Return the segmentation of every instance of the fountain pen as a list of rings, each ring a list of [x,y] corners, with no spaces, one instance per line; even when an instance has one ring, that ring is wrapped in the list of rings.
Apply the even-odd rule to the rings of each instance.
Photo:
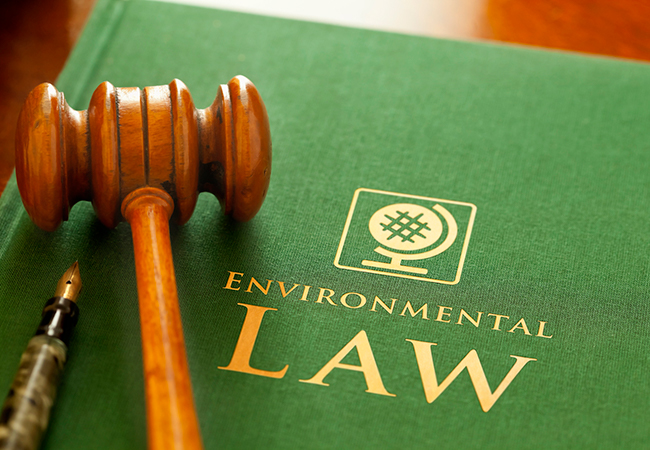
[[[22,355],[19,368],[0,412],[0,450],[37,450],[49,420],[50,411],[55,399],[57,387],[65,365],[70,337],[78,319],[79,311],[76,300],[82,285],[77,261],[65,273],[59,281],[54,296],[46,302],[39,327]]]

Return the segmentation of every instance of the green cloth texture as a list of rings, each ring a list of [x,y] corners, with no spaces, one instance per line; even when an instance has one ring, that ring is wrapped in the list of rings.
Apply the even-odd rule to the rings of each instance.
[[[57,85],[73,108],[86,110],[93,90],[105,79],[120,87],[168,84],[174,77],[185,81],[200,109],[212,103],[219,85],[242,73],[255,83],[267,106],[273,142],[271,189],[257,217],[239,225],[223,215],[216,198],[203,193],[189,223],[170,227],[184,331],[198,417],[205,448],[640,448],[650,446],[649,367],[650,307],[650,65],[510,46],[431,39],[154,2],[100,0]],[[136,282],[129,224],[110,230],[100,224],[88,202],[79,203],[59,230],[48,234],[30,223],[13,179],[0,199],[0,391],[8,389],[26,345],[38,325],[42,307],[71,263],[78,259],[84,287],[79,298],[80,318],[70,344],[69,358],[43,449],[142,449],[146,447],[145,406]],[[475,204],[476,214],[459,283],[445,284],[336,267],[334,263],[355,191],[360,188]],[[465,369],[432,404],[426,400],[413,346],[407,339],[432,343],[431,352],[439,384],[474,349],[493,392],[520,356],[531,358],[486,414]],[[395,397],[371,393],[362,372],[335,367],[324,380],[329,386],[306,383],[362,330],[366,333],[385,389]],[[279,379],[219,369],[229,364],[248,309],[237,303],[277,309],[265,313],[250,363],[256,369],[288,372]],[[344,307],[340,297],[348,291],[363,294],[368,302],[359,308]],[[451,278],[461,250],[453,246],[446,255],[444,277]],[[356,217],[347,246],[363,240],[363,220]],[[479,326],[457,323],[461,309],[474,318],[483,313]],[[230,272],[244,273],[239,290],[226,289]],[[459,235],[466,232],[470,208],[459,208]],[[428,319],[403,310],[408,300],[415,311],[427,303]],[[332,301],[316,302],[320,287],[333,290]],[[277,281],[300,286],[283,298]],[[246,292],[252,275],[263,287],[273,279],[267,295],[254,285]],[[375,296],[388,305],[397,298],[393,314],[373,303]],[[362,258],[345,251],[341,260],[359,265]],[[360,366],[355,349],[342,362]],[[508,316],[497,331],[492,314]],[[370,213],[384,204],[366,204],[358,210]],[[305,285],[312,286],[307,301],[299,300]],[[535,336],[544,321],[549,338]],[[520,327],[509,332],[524,317],[530,336]],[[361,297],[350,295],[349,306],[358,306]],[[363,245],[376,245],[368,233]]]

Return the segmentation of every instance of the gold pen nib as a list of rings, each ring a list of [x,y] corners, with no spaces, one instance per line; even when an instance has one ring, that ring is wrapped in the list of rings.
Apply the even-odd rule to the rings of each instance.
[[[54,296],[58,296],[63,297],[75,302],[78,295],[82,287],[82,283],[79,270],[78,261],[75,262],[64,274],[59,281]]]

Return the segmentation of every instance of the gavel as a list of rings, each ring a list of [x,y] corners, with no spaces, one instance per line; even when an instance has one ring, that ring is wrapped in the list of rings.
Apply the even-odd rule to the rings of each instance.
[[[189,91],[182,81],[176,80],[165,86],[117,88],[105,81],[93,93],[88,110],[76,111],[67,105],[63,93],[47,82],[37,86],[29,95],[20,114],[16,134],[16,178],[25,208],[33,222],[44,230],[53,231],[66,219],[71,208],[77,201],[91,201],[98,218],[107,227],[115,227],[123,218],[130,223],[134,247],[143,352],[147,422],[148,447],[153,450],[202,448],[185,349],[170,242],[168,221],[173,218],[180,224],[187,222],[192,214],[200,191],[210,192],[218,198],[223,212],[238,221],[247,221],[257,213],[267,193],[271,170],[271,142],[266,108],[255,86],[246,77],[238,76],[221,86],[213,104],[204,110],[196,109]]]

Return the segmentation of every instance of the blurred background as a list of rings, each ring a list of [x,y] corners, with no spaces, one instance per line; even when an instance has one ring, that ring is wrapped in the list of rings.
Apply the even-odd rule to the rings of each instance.
[[[645,61],[650,61],[650,2],[645,0],[177,0],[177,2],[261,14],[417,35],[467,40],[486,40]],[[15,124],[24,99],[33,87],[44,81],[55,82],[94,5],[95,0],[26,0],[20,1],[0,0],[0,143],[0,194],[12,172]]]

